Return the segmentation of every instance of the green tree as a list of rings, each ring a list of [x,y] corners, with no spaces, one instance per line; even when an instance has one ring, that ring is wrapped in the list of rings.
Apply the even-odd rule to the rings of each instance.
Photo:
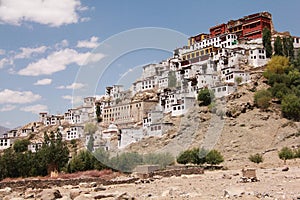
[[[294,58],[294,53],[293,38],[289,36],[290,37],[285,37],[282,39],[283,47],[283,55],[290,58],[290,60],[293,60]]]
[[[168,86],[169,88],[173,88],[176,87],[176,81],[177,83],[175,71],[169,71],[168,76]]]
[[[300,98],[294,94],[289,94],[285,96],[282,101],[282,110],[283,116],[289,119],[292,119],[297,121],[300,120]]]
[[[177,162],[180,164],[186,164],[191,163],[192,158],[191,157],[191,150],[188,150],[181,152],[177,158]]]
[[[201,90],[200,90],[198,94],[198,98],[197,98],[200,103],[199,105],[207,106],[213,101],[214,97],[214,96],[213,92],[206,88]]]
[[[260,90],[256,92],[254,96],[254,102],[256,106],[262,109],[267,109],[269,107],[270,103],[269,103],[272,97],[271,92],[267,90]]]
[[[281,100],[282,98],[291,92],[290,88],[287,87],[285,83],[275,83],[273,87],[270,88],[270,90],[272,94],[272,96],[277,98]]]
[[[97,121],[98,123],[102,122],[101,112],[101,108],[100,105],[97,105],[96,108],[96,113]]]
[[[283,53],[283,51],[282,41],[280,37],[281,36],[277,36],[274,43],[274,55],[281,56],[285,55]]]
[[[86,133],[90,135],[90,134],[94,134],[98,129],[97,125],[92,123],[87,123],[86,125],[85,123],[84,129],[85,133]]]
[[[68,157],[69,155],[69,151],[65,142],[62,141],[62,136],[60,132],[59,131],[55,133],[53,131],[50,133],[50,137],[48,137],[45,133],[44,142],[41,148],[37,153],[40,158],[41,158],[44,165],[47,169],[48,174],[52,171],[56,171],[54,170],[60,171],[67,163],[69,159]]]
[[[216,150],[213,150],[209,151],[209,152],[206,157],[206,162],[209,164],[214,165],[222,163],[224,160],[224,159],[220,152]]]
[[[263,156],[261,154],[257,153],[256,154],[250,155],[249,158],[250,161],[256,163],[257,164],[263,162]]]
[[[263,35],[262,39],[263,41],[263,45],[266,51],[266,57],[269,58],[272,56],[272,52],[271,37],[271,33],[270,29],[266,28],[264,28],[263,31]]]
[[[18,153],[20,152],[24,152],[28,150],[28,146],[30,143],[30,141],[26,139],[22,139],[24,140],[16,140],[13,145],[13,147],[14,151]]]
[[[142,164],[143,162],[143,157],[139,154],[135,152],[125,152],[110,159],[110,166],[114,169],[119,170],[123,172],[132,172],[133,169],[138,165]]]
[[[287,57],[281,56],[273,56],[269,62],[267,64],[267,73],[272,73],[281,74],[285,73],[289,68],[290,70],[289,59]],[[268,76],[267,77],[268,79]]]
[[[89,140],[87,145],[87,149],[91,152],[95,151],[94,150],[94,138],[93,134],[90,134],[89,136]]]
[[[278,153],[279,158],[283,160],[284,160],[284,164],[286,164],[286,160],[291,159],[295,158],[294,157],[294,154],[292,150],[291,149],[287,147],[283,147]]]

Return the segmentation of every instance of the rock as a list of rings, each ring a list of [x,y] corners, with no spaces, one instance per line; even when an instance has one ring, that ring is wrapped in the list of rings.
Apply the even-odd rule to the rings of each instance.
[[[62,196],[59,190],[55,189],[44,189],[43,191],[38,194],[37,194],[36,198],[38,199],[47,200],[54,200],[58,198],[62,198]]]
[[[35,194],[33,193],[27,193],[29,194],[25,193],[25,197],[24,195],[25,199],[28,199],[36,197],[35,196]]]
[[[59,200],[73,200],[71,198],[67,196],[63,196],[62,198],[59,198]]]
[[[113,194],[99,194],[95,196],[94,195],[94,199],[102,199],[111,197],[115,197],[115,195]]]
[[[97,183],[95,182],[91,182],[90,185],[90,187],[97,187]]]
[[[223,174],[222,178],[225,179],[232,179],[232,177],[231,176],[227,174]]]
[[[75,199],[76,197],[80,195],[81,191],[78,189],[72,189],[70,192],[70,197],[71,199]]]
[[[10,187],[6,187],[2,189],[0,189],[0,193],[8,194],[12,192],[12,189]]]
[[[288,168],[290,167],[286,166],[281,170],[284,171],[288,171],[290,169]]]
[[[102,186],[97,186],[99,187],[95,187],[93,190],[94,192],[105,191],[106,189],[106,187]]]
[[[90,194],[81,194],[75,198],[73,199],[76,200],[87,200],[96,199]]]
[[[126,193],[123,193],[119,195],[117,195],[116,200],[134,200],[134,198],[130,196],[130,195],[125,192]]]
[[[84,188],[88,188],[89,186],[89,184],[85,182],[81,182],[80,184],[79,182],[79,187]]]
[[[239,176],[239,173],[234,173],[233,176]]]
[[[224,197],[228,198],[231,197],[242,197],[243,193],[244,195],[245,193],[244,189],[235,187],[227,189],[224,191]]]
[[[24,198],[21,198],[21,197],[9,198],[9,200],[24,200]],[[3,200],[6,200],[5,198]],[[8,200],[8,199],[7,199]]]

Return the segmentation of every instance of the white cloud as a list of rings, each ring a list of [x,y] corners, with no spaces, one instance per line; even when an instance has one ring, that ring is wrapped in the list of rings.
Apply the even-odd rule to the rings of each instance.
[[[5,23],[16,25],[19,25],[26,21],[34,22],[54,27],[58,27],[62,25],[77,23],[80,18],[78,14],[78,11],[86,10],[88,8],[81,6],[80,0],[21,0],[1,0],[0,9],[0,22]]]
[[[56,88],[58,89],[80,89],[84,87],[85,87],[85,85],[81,83],[73,83],[73,84],[65,86],[60,86]]]
[[[36,54],[40,54],[44,53],[47,49],[49,47],[43,46],[39,46],[41,47],[33,48],[23,48],[23,47],[19,49],[22,51],[22,52],[16,55],[14,58],[18,59],[27,58],[31,57],[31,55]]]
[[[91,48],[91,49],[95,48],[99,45],[98,40],[100,38],[93,36],[89,39],[91,40],[86,40],[78,41],[77,43],[77,47],[80,48]]]
[[[31,103],[41,99],[41,96],[37,94],[35,94],[30,91],[15,91],[7,89],[2,90],[4,91],[0,91],[0,104],[6,104],[4,103],[13,104],[18,104]]]
[[[10,111],[15,109],[17,107],[14,105],[8,104],[4,106],[0,109],[0,112]]]
[[[60,42],[55,44],[55,48],[57,49],[61,49],[67,47],[69,44],[68,40],[65,39]]]
[[[0,50],[0,55],[3,55],[7,52],[5,50],[1,49]]]
[[[48,111],[48,107],[46,105],[36,104],[37,105],[27,106],[19,109],[22,111],[29,112],[30,112],[34,114],[39,114],[41,112],[46,112]]]
[[[79,53],[75,50],[67,48],[68,49],[65,49],[54,52],[45,58],[43,58],[34,63],[30,63],[26,68],[22,69],[18,72],[19,75],[32,76],[46,75],[50,75],[56,72],[62,71],[66,69],[67,65],[74,63],[81,66],[85,64],[86,62],[86,64],[99,61],[100,59],[104,57],[104,55],[102,54],[93,54],[89,52],[85,53]],[[90,56],[95,59],[91,59],[87,60]]]
[[[33,84],[36,85],[48,85],[52,83],[52,79],[46,79],[48,78],[39,80],[35,83]]]
[[[61,97],[66,100],[70,100],[70,103],[73,104],[77,104],[82,102],[82,97],[80,96],[73,96],[69,95],[65,95]]]
[[[6,58],[4,58],[0,60],[0,69],[4,67],[8,62],[8,59]]]

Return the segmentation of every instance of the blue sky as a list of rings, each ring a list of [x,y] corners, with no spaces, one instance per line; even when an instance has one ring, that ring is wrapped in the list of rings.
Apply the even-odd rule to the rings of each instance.
[[[209,27],[254,13],[264,11],[272,12],[275,29],[279,31],[290,31],[292,35],[300,36],[299,14],[300,1],[296,0],[285,1],[279,0],[229,0],[225,1],[219,0],[189,0],[185,1],[167,0],[162,1],[156,0],[148,1],[132,0],[128,1],[114,0],[107,1],[85,0],[2,0],[0,6],[0,103],[0,125],[11,128],[19,126],[38,119],[37,113],[41,111],[48,111],[53,114],[64,113],[68,108],[72,107],[71,100],[73,89],[79,89],[86,86],[75,81],[80,68],[91,63],[97,67],[97,62],[105,56],[99,52],[92,50],[112,36],[131,29],[147,27],[158,27],[172,29],[190,36],[202,32],[208,32]],[[101,80],[101,84],[97,87],[96,94],[103,94],[105,85],[135,79],[136,75],[141,72],[140,66],[147,63],[157,62],[170,56],[171,52],[152,49],[146,49],[122,55],[112,63],[107,77]],[[133,70],[136,74],[130,75]],[[124,78],[123,74],[129,75]]]

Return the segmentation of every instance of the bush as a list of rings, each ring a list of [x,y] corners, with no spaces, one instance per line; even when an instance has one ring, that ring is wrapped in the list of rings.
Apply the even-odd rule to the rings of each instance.
[[[272,73],[281,74],[285,73],[290,67],[289,64],[289,59],[287,57],[281,56],[273,56],[269,62],[268,61],[267,67],[267,71]]]
[[[206,161],[207,163],[212,165],[219,164],[224,161],[224,159],[220,152],[216,150],[211,150],[206,156]]]
[[[119,170],[125,172],[132,172],[133,169],[138,165],[144,164],[143,163],[143,157],[139,154],[135,152],[127,152],[125,153],[120,154],[122,155],[118,155],[110,159],[110,163],[109,166],[110,166],[114,169]]]
[[[30,143],[30,141],[26,139],[22,140],[16,140],[13,146],[13,148],[16,153],[23,152],[27,151],[28,150],[28,146]]]
[[[270,104],[269,101],[271,100],[272,96],[270,91],[266,90],[259,90],[261,91],[257,91],[254,96],[254,102],[256,106],[262,109],[266,109],[268,108]]]
[[[213,92],[206,88],[204,89],[202,89],[198,94],[198,99],[197,97],[198,101],[202,102],[200,104],[200,105],[207,106],[210,104],[211,104],[212,100],[214,99],[214,95]]]
[[[289,159],[293,159],[294,157],[294,153],[291,149],[287,147],[284,147],[279,151],[278,155],[280,159],[284,160],[284,162]]]
[[[300,158],[300,148],[296,149],[298,150],[295,150],[294,154],[294,158]]]
[[[278,99],[282,99],[285,96],[290,93],[290,89],[285,85],[287,84],[281,83],[275,83],[273,87],[270,90],[272,94],[272,96],[278,98]]]
[[[166,166],[170,165],[174,163],[174,157],[169,153],[152,153],[144,155],[143,159],[143,163],[146,164],[152,164],[159,165],[161,169],[166,168]]]
[[[300,98],[293,94],[288,94],[290,95],[285,96],[282,101],[282,112],[283,116],[289,119],[291,119],[299,121],[300,119]]]
[[[177,158],[177,162],[181,164],[186,164],[191,163],[191,150],[188,150],[181,152]]]
[[[251,155],[250,154],[249,159],[251,162],[258,163],[256,164],[263,162],[263,158],[261,154],[257,153],[258,154]]]

